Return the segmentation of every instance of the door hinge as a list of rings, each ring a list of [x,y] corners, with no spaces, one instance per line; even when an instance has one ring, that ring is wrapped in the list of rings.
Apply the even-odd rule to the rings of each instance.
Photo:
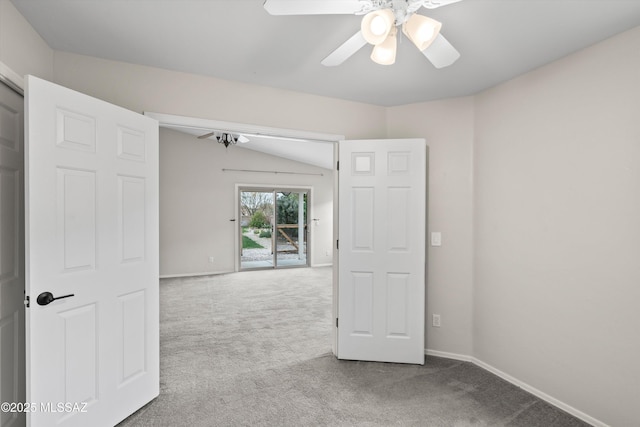
[[[339,320],[340,319],[336,318],[336,328],[338,328]]]
[[[336,240],[336,249],[339,249],[339,240]]]
[[[339,161],[337,161],[337,167],[336,167],[339,172]]]
[[[30,306],[30,297],[28,296],[26,296],[24,301],[23,302],[26,308],[29,308]]]

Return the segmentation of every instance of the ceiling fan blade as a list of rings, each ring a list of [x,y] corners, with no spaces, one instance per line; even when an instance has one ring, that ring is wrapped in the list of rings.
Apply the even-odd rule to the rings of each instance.
[[[321,61],[321,64],[325,66],[336,66],[341,64],[363,47],[367,43],[362,34],[361,31],[360,30],[339,47]]]
[[[433,9],[461,1],[463,0],[422,0],[422,6],[428,9]]]
[[[204,134],[197,137],[199,139],[206,139],[214,135],[216,133],[214,132],[211,132]]]
[[[439,34],[429,47],[422,51],[422,52],[436,68],[440,69],[452,65],[460,56],[460,54],[442,34]]]
[[[270,15],[306,15],[329,14],[355,14],[362,11],[371,2],[366,0],[265,0],[264,4],[264,8]]]

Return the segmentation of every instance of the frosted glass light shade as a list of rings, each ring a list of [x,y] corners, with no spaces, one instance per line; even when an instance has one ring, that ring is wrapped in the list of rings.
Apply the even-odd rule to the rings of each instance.
[[[369,13],[362,18],[361,26],[362,35],[368,43],[375,45],[382,43],[386,40],[392,29],[395,28],[395,17],[394,12],[390,9],[381,9]]]
[[[428,17],[416,14],[413,14],[403,25],[403,32],[416,46],[421,51],[422,51],[429,47],[438,35],[442,26],[440,22]]]
[[[374,46],[371,56],[371,59],[375,62],[381,65],[389,65],[394,64],[396,56],[397,45],[396,30],[394,26],[393,30],[382,43]]]

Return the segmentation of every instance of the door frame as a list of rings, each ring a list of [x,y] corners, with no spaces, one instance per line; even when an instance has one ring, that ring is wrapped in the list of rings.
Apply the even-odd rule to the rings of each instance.
[[[196,128],[206,132],[212,129],[223,129],[232,133],[250,133],[295,140],[304,140],[333,143],[333,166],[332,170],[333,180],[333,234],[332,239],[333,244],[332,269],[332,319],[337,318],[338,290],[338,255],[335,244],[338,238],[338,172],[337,168],[338,156],[338,143],[346,139],[345,135],[322,133],[293,129],[263,126],[238,122],[231,122],[154,112],[144,111],[144,115],[158,120],[160,128],[167,127],[174,128]],[[332,353],[337,356],[337,328],[333,322],[332,333]],[[239,260],[236,256],[235,271],[238,271]],[[239,196],[236,188],[235,197]],[[239,202],[236,200],[236,207]]]
[[[312,267],[311,262],[311,247],[310,243],[314,237],[313,235],[313,227],[309,227],[309,218],[313,217],[312,213],[314,208],[313,196],[314,186],[277,185],[257,184],[249,184],[235,183],[235,203],[236,209],[235,216],[235,220],[237,228],[234,241],[235,264],[235,272],[243,271],[264,270],[283,268],[289,268]],[[308,198],[307,203],[307,216],[306,220],[307,232],[307,249],[306,256],[307,260],[306,264],[287,267],[278,267],[276,262],[273,267],[242,269],[241,262],[241,252],[242,248],[241,239],[241,220],[242,222],[240,203],[240,192],[245,191],[261,191],[274,193],[288,190],[295,192],[306,192]],[[277,248],[275,243],[276,229],[271,231],[274,238],[272,244],[273,255],[274,261],[277,257]],[[274,197],[274,208],[275,210],[276,201]],[[276,218],[274,211],[274,219]]]
[[[13,90],[20,95],[24,97],[24,79],[5,64],[0,60],[0,82],[6,84],[9,88]]]

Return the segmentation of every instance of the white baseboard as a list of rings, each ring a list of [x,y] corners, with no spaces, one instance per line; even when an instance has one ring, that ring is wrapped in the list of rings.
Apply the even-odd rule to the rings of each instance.
[[[427,355],[457,360],[470,362],[481,368],[490,372],[552,405],[595,427],[610,427],[605,423],[596,419],[581,411],[553,397],[530,385],[476,358],[471,356],[426,349],[425,354]]]
[[[325,263],[321,264],[312,264],[311,266],[312,268],[323,267],[329,267],[333,265],[332,263]]]
[[[426,351],[425,349],[425,354],[427,355],[445,358],[450,359],[458,360],[462,361],[471,362],[473,358],[471,356],[453,353],[445,352],[434,350],[427,349]]]
[[[191,273],[174,274],[164,275],[160,275],[159,278],[162,279],[172,278],[195,277],[213,275],[217,275],[224,274],[233,273],[233,271],[213,271],[213,272]]]

